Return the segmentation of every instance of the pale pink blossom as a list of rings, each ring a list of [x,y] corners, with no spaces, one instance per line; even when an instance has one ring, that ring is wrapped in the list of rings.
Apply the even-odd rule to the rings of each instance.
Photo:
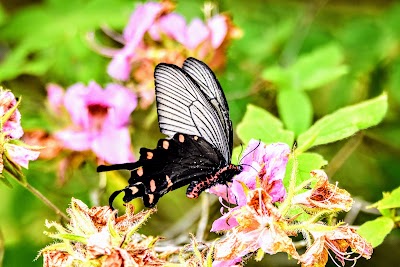
[[[228,19],[222,15],[217,15],[204,22],[197,18],[193,19],[190,23],[187,23],[184,17],[176,13],[171,13],[172,7],[166,3],[149,2],[137,6],[122,34],[118,40],[122,42],[124,46],[119,50],[113,52],[109,49],[104,48],[98,49],[101,53],[112,56],[112,60],[108,67],[108,72],[110,76],[116,79],[125,81],[129,79],[132,70],[132,66],[135,62],[139,62],[146,58],[160,56],[165,53],[161,52],[164,48],[158,49],[152,45],[149,46],[145,39],[145,34],[148,33],[149,37],[155,41],[162,43],[166,39],[171,39],[182,45],[185,49],[195,53],[198,58],[203,59],[209,54],[211,55],[215,53],[215,49],[219,48],[227,37],[229,30]],[[180,52],[183,49],[177,48]],[[174,61],[170,63],[178,63]]]
[[[293,199],[292,204],[299,204],[307,208],[311,208],[328,210],[333,211],[349,211],[353,203],[351,195],[345,190],[340,188],[336,185],[330,184],[327,176],[325,172],[321,170],[315,170],[310,173],[314,178],[318,179],[315,185],[312,189],[300,194],[296,195]]]
[[[338,260],[343,267],[346,261],[353,262],[353,267],[358,258],[363,257],[367,259],[370,259],[373,250],[371,245],[364,239],[352,228],[347,225],[341,225],[333,229],[331,227],[320,225],[319,227],[315,227],[314,231],[309,231],[314,239],[312,244],[302,256],[300,257],[299,262],[301,262],[303,267],[320,266],[325,266],[328,260],[328,255],[338,267],[340,265],[335,261]],[[348,251],[350,247],[351,251]],[[331,255],[332,251],[334,255]]]
[[[229,208],[230,212],[224,214],[213,223],[211,231],[221,231],[230,229],[237,226],[236,218],[231,214],[235,210],[247,204],[247,199],[246,190],[254,190],[257,186],[257,180],[260,185],[271,197],[272,203],[283,200],[286,195],[286,191],[283,185],[283,179],[285,175],[286,167],[290,151],[289,146],[283,143],[277,143],[266,145],[259,141],[251,140],[244,152],[244,156],[241,161],[241,165],[244,169],[241,173],[234,177],[232,182],[229,187],[224,185],[218,185],[209,189],[209,192],[215,194],[229,202],[238,206]]]
[[[11,91],[5,90],[0,90],[0,115],[2,119],[2,125],[1,132],[4,133],[6,137],[13,139],[17,139],[21,138],[23,134],[23,130],[21,126],[21,115],[18,109],[14,108],[17,103],[16,99],[14,95]],[[14,111],[11,110],[14,109]]]
[[[111,77],[121,80],[127,80],[131,71],[131,65],[135,58],[137,48],[142,44],[144,35],[146,33],[163,10],[163,5],[160,3],[151,2],[139,5],[131,16],[130,20],[123,32],[124,47],[115,54],[108,68],[108,72]]]
[[[12,161],[14,164],[19,165],[25,168],[28,168],[29,161],[38,159],[40,152],[32,150],[26,145],[22,142],[17,140],[23,136],[23,130],[21,126],[21,115],[17,107],[17,103],[16,99],[14,95],[11,91],[5,90],[0,89],[0,107],[1,127],[0,125],[2,143],[0,144],[4,149],[0,155],[1,159],[3,159],[3,152],[8,160]],[[3,160],[0,160],[0,173],[2,173],[4,165],[3,164]]]
[[[130,136],[128,128],[130,114],[136,108],[137,102],[136,95],[131,92],[123,86],[115,84],[108,84],[104,90],[99,85],[94,82],[90,82],[88,86],[79,83],[74,85],[67,89],[64,99],[65,108],[69,113],[74,126],[56,133],[56,137],[62,141],[67,148],[78,151],[92,150],[99,158],[110,163],[120,163],[134,160],[131,149]]]
[[[64,96],[65,93],[63,88],[60,86],[56,84],[51,83],[46,86],[47,94],[47,98],[49,105],[49,107],[56,115],[60,113],[63,106]]]
[[[35,151],[24,147],[23,146],[10,143],[6,143],[5,142],[4,147],[10,159],[15,163],[27,169],[28,169],[28,167],[29,161],[36,160],[39,156],[40,152],[39,151]]]
[[[284,199],[286,195],[286,191],[283,185],[283,179],[285,175],[287,162],[289,157],[290,150],[289,146],[283,143],[275,143],[268,145],[256,140],[252,139],[243,153],[245,155],[242,159],[240,164],[243,168],[242,172],[233,178],[232,185],[228,188],[225,186],[219,185],[210,189],[209,192],[217,195],[223,198],[227,201],[238,205],[239,206],[246,204],[246,197],[244,189],[242,185],[246,185],[247,188],[251,190],[256,188],[257,178],[261,182],[261,186],[271,195],[273,202],[280,201]]]
[[[288,224],[275,206],[271,203],[272,199],[263,189],[257,189],[249,192],[247,200],[247,205],[241,207],[230,211],[231,216],[235,217],[237,224],[226,236],[226,238],[218,242],[215,246],[214,258],[219,261],[228,262],[243,257],[248,254],[255,252],[260,249],[264,252],[272,255],[281,252],[285,252],[298,260],[299,256],[291,239],[289,236],[290,232],[285,231],[284,227]]]

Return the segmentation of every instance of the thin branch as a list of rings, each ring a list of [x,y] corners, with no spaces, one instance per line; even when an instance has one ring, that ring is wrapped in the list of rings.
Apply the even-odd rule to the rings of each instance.
[[[209,195],[207,194],[202,194],[201,199],[202,209],[201,216],[199,221],[196,235],[196,239],[200,242],[202,242],[204,238],[205,229],[206,229],[209,217]]]
[[[199,202],[177,222],[169,228],[164,231],[160,236],[164,236],[168,238],[172,238],[177,236],[183,233],[195,223],[201,215],[202,210],[201,207],[202,203],[200,202]],[[208,201],[210,206],[214,204],[218,199],[219,198],[212,198]]]
[[[328,177],[333,177],[334,175],[337,171],[344,163],[360,144],[363,138],[362,132],[358,133],[354,136],[348,141],[346,143],[339,151],[331,160],[325,171],[327,173]]]
[[[67,215],[60,210],[48,199],[35,188],[28,183],[26,184],[22,184],[21,182],[21,184],[38,198],[45,204],[50,208],[54,210],[57,215],[61,216],[64,220],[69,221],[69,219]]]

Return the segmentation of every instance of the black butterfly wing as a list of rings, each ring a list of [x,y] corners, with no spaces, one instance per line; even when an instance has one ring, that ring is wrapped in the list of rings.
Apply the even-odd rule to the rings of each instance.
[[[192,77],[196,82],[199,86],[203,93],[207,95],[208,99],[213,106],[216,111],[218,115],[220,120],[224,126],[225,135],[227,139],[226,141],[227,145],[226,147],[229,148],[229,152],[228,157],[230,159],[232,153],[233,141],[233,136],[232,123],[229,116],[229,108],[224,93],[220,84],[218,80],[212,70],[203,62],[191,57],[189,57],[184,61],[182,69]],[[223,155],[227,154],[227,151],[221,151]]]
[[[114,199],[119,193],[124,192],[124,202],[128,202],[137,197],[142,197],[145,207],[152,207],[157,203],[159,198],[168,192],[188,184],[187,196],[191,198],[195,198],[205,189],[218,182],[219,177],[212,176],[222,167],[226,165],[222,155],[205,140],[201,137],[178,133],[171,139],[160,139],[156,149],[141,148],[140,153],[140,157],[138,161],[134,163],[120,164],[108,166],[100,166],[97,171],[105,171],[122,168],[131,170],[131,176],[128,182],[130,184],[125,188],[115,192],[110,198],[110,207]]]
[[[196,79],[200,81],[204,80],[193,71],[193,77],[183,69],[171,64],[160,63],[155,70],[155,74],[156,95],[159,125],[161,132],[171,137],[176,133],[183,133],[191,135],[201,136],[218,150],[223,156],[226,162],[230,162],[232,142],[232,130],[226,103],[221,105],[217,99],[212,93],[212,90],[207,91],[194,80]],[[204,77],[215,78],[215,75],[210,71],[203,68],[202,71]],[[218,98],[225,98],[222,91],[219,86],[219,93]],[[228,114],[227,120],[224,114]],[[219,82],[215,81],[214,85]]]

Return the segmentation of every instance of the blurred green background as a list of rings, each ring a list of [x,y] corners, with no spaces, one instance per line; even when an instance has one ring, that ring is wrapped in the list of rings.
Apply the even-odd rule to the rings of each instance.
[[[243,30],[243,38],[233,41],[229,49],[226,70],[217,74],[228,100],[234,128],[240,121],[249,102],[262,107],[279,116],[276,103],[277,88],[263,77],[263,72],[275,66],[289,66],[302,55],[316,50],[328,44],[333,44],[340,49],[342,61],[348,68],[346,73],[325,86],[306,92],[311,100],[314,111],[313,121],[341,107],[374,97],[386,91],[389,97],[389,110],[383,123],[378,126],[362,132],[357,141],[349,144],[354,150],[344,159],[340,153],[350,139],[314,149],[334,165],[329,167],[331,181],[339,181],[340,187],[347,189],[353,196],[372,203],[380,199],[383,191],[390,191],[400,185],[400,5],[398,1],[226,1],[213,1],[220,12],[227,12],[232,16],[234,24]],[[86,43],[85,34],[89,31],[98,31],[103,23],[117,30],[123,29],[134,7],[134,1],[91,1],[56,1],[2,0],[0,7],[0,82],[23,99],[21,108],[23,129],[57,129],[57,122],[48,120],[45,113],[46,83],[55,82],[66,87],[74,83],[94,80],[101,84],[111,81],[105,70],[109,60],[93,52]],[[45,219],[56,220],[55,214],[29,192],[12,181],[13,189],[0,185],[1,206],[0,211],[0,251],[4,252],[3,266],[42,266],[42,259],[32,262],[39,250],[52,241],[43,234]],[[95,204],[93,194],[100,194],[100,204],[106,205],[109,193],[99,190],[99,179],[94,162],[83,162],[78,169],[68,169],[67,180],[61,183],[56,175],[58,160],[32,162],[25,173],[30,183],[56,204],[61,210],[65,210],[72,197],[79,198],[90,206]],[[167,236],[173,233],[172,227],[178,227],[176,234],[187,236],[187,232],[179,232],[179,226],[189,224],[190,231],[196,232],[195,224],[191,227],[188,210],[200,211],[200,201],[186,200],[184,188],[164,196],[159,202],[158,211],[141,231],[146,234]],[[149,135],[148,132],[159,132],[156,120],[149,125],[140,124],[154,109],[135,111],[132,117],[133,125],[132,143],[137,154],[141,146],[154,147],[160,135]],[[400,245],[400,231],[395,229],[387,238],[383,244],[375,250],[371,260],[358,262],[358,266],[398,266],[396,252]],[[202,8],[205,1],[177,1],[177,10],[189,20],[195,17],[203,17]],[[286,255],[265,256],[261,263],[250,260],[246,266],[291,266]],[[370,214],[360,213],[353,224],[360,224],[375,217]],[[218,218],[219,203],[211,206],[212,218]],[[236,137],[235,144],[240,144]]]

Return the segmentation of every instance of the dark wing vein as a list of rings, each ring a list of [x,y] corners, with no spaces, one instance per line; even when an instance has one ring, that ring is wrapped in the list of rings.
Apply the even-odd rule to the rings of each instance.
[[[221,110],[217,110],[215,105],[212,104],[207,94],[201,90],[199,85],[182,69],[174,65],[162,63],[156,67],[155,74],[155,78],[157,105],[159,124],[161,132],[171,137],[178,132],[193,135],[201,136],[219,150],[226,160],[230,161],[229,135],[225,132],[226,126],[226,122],[221,119]]]
[[[205,63],[193,58],[189,58],[185,60],[183,66],[183,70],[189,74],[195,81],[200,87],[203,93],[208,97],[210,102],[214,107],[216,111],[220,121],[223,128],[218,131],[224,140],[223,144],[220,144],[223,149],[219,151],[228,158],[225,158],[230,162],[230,157],[232,152],[233,140],[232,124],[229,117],[229,108],[225,96],[218,80],[215,75],[209,67]]]

